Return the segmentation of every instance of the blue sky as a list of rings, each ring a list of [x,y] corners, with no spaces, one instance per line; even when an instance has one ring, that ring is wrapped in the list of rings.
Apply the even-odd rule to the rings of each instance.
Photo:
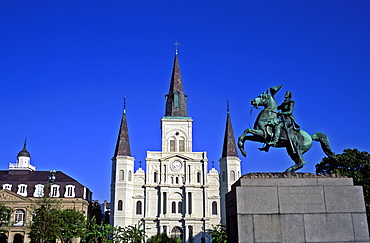
[[[341,153],[347,148],[370,151],[369,133],[370,44],[370,1],[303,1],[126,1],[0,1],[0,169],[7,170],[9,162],[14,162],[26,136],[32,164],[39,170],[60,170],[78,180],[94,192],[94,199],[110,199],[111,163],[123,109],[123,97],[126,96],[128,124],[132,153],[137,162],[144,161],[148,150],[158,151],[161,147],[160,117],[164,116],[165,96],[168,92],[175,48],[173,42],[179,41],[179,58],[185,92],[188,96],[188,113],[193,119],[193,151],[208,151],[209,162],[214,161],[217,168],[220,159],[226,119],[226,100],[229,100],[231,117],[236,138],[247,128],[253,125],[257,112],[250,113],[250,101],[272,86],[283,84],[283,88],[276,96],[277,102],[282,103],[285,90],[292,90],[296,105],[294,114],[298,123],[310,134],[320,131],[328,135],[334,152]],[[242,173],[255,172],[282,172],[293,163],[283,149],[272,149],[267,154],[256,149],[262,144],[250,142],[246,144],[247,157],[242,159]],[[314,167],[324,155],[316,141],[305,156],[307,164],[300,172],[314,172]]]

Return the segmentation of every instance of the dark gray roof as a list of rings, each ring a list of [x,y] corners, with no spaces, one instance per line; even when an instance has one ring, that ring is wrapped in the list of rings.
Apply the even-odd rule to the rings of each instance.
[[[32,197],[36,185],[41,184],[45,186],[45,194],[48,194],[50,186],[49,182],[49,178],[50,172],[48,171],[37,171],[15,170],[8,171],[0,171],[0,187],[1,189],[3,184],[11,184],[12,186],[11,191],[16,193],[18,188],[19,184],[27,184],[27,196]],[[57,171],[55,175],[56,178],[53,184],[60,185],[60,191],[61,197],[63,197],[65,188],[68,185],[74,185],[75,187],[76,198],[82,198],[84,195],[84,186],[76,180],[71,177],[60,171]]]

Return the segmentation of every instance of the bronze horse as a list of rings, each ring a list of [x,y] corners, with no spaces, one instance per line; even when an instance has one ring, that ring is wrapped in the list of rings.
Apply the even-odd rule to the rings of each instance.
[[[286,127],[281,131],[278,143],[273,147],[285,147],[290,157],[296,164],[288,168],[285,172],[293,172],[303,167],[306,163],[302,155],[312,147],[312,140],[319,141],[324,152],[327,156],[331,157],[336,154],[331,150],[328,138],[324,133],[318,132],[314,133],[311,137],[308,133],[301,129],[295,129],[292,127]],[[277,106],[274,97],[266,92],[260,95],[250,103],[255,107],[263,106],[263,108],[258,115],[253,129],[246,129],[242,135],[238,138],[238,146],[243,156],[246,156],[246,152],[244,149],[244,144],[246,140],[254,141],[268,144],[271,141],[276,123],[281,122],[278,116]],[[248,137],[247,134],[253,134]]]

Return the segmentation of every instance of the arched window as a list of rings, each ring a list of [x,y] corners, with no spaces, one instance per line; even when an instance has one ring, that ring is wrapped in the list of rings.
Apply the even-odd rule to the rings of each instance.
[[[24,236],[22,234],[18,233],[17,232],[14,236],[14,238],[13,243],[23,243],[24,241]]]
[[[176,203],[174,202],[172,202],[172,213],[176,213]]]
[[[224,183],[226,179],[226,175],[224,170],[222,173],[222,180]]]
[[[24,224],[25,215],[25,211],[21,209],[19,209],[15,211],[14,216],[14,226],[23,226]]]
[[[232,169],[232,171],[230,171],[230,177],[231,181],[235,181],[235,173]]]
[[[182,213],[182,202],[178,202],[178,213]]]
[[[128,181],[131,181],[132,177],[131,179],[132,175],[132,172],[130,170],[128,173]]]
[[[123,209],[123,204],[122,200],[119,200],[118,203],[118,211],[122,211]]]
[[[175,140],[170,140],[170,152],[175,152],[176,148],[175,144]]]
[[[171,184],[174,184],[174,179],[172,175],[171,180]]]
[[[119,175],[119,180],[124,180],[124,171],[122,170],[120,170]]]
[[[178,175],[175,179],[177,185],[178,183],[179,185],[179,179]]]
[[[136,213],[137,215],[141,215],[142,213],[142,202],[141,201],[137,201],[136,206]]]
[[[153,180],[154,178],[154,183],[157,183],[157,179],[158,173],[156,172],[154,172],[154,176]]]
[[[171,237],[173,238],[177,238],[182,239],[182,229],[179,227],[174,227],[171,232]]]
[[[218,202],[214,201],[212,203],[212,215],[217,215],[217,203]]]
[[[179,152],[185,152],[185,141],[183,140],[179,140]]]
[[[197,174],[197,183],[201,183],[201,174],[199,171]]]

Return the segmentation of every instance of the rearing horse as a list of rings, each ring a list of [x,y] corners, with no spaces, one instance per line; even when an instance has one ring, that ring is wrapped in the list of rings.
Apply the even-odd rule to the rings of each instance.
[[[288,168],[285,172],[293,172],[303,167],[306,163],[302,155],[312,147],[312,140],[319,141],[324,152],[327,156],[331,157],[336,154],[331,149],[327,136],[323,133],[319,132],[314,133],[311,137],[308,133],[301,129],[297,130],[292,127],[288,128],[285,125],[285,129],[282,129],[278,142],[274,147],[285,147],[290,157],[296,164]],[[254,141],[264,143],[270,142],[273,135],[274,128],[280,121],[278,114],[276,102],[273,96],[267,93],[263,93],[250,102],[256,108],[260,106],[264,107],[258,115],[253,129],[246,129],[238,140],[238,146],[243,156],[246,156],[246,152],[244,149],[244,144],[246,140]],[[253,134],[248,137],[247,134]]]

